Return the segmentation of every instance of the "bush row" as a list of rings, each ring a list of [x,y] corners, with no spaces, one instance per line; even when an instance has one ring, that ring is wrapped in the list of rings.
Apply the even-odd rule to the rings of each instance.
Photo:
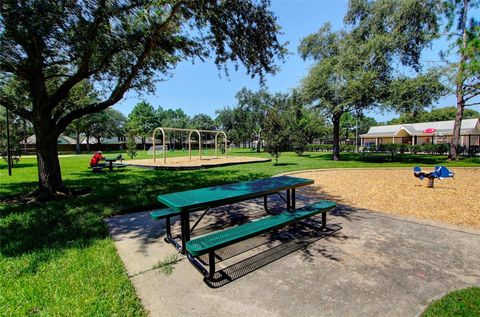
[[[308,144],[307,147],[306,151],[310,152],[331,151],[333,150],[333,145],[331,144]],[[343,152],[354,152],[355,150],[355,145],[347,144],[341,144],[340,147],[340,151]]]
[[[381,144],[377,146],[374,144],[366,147],[360,147],[360,150],[366,152],[377,152],[400,153],[400,154],[409,153],[418,154],[416,153],[437,154],[448,154],[450,149],[450,144],[425,144],[421,145],[399,144]],[[333,144],[307,144],[307,151],[313,152],[324,151],[332,151]],[[348,144],[340,144],[340,152],[355,152],[355,146]],[[466,153],[466,148],[464,147],[459,147],[459,153]]]
[[[377,146],[373,145],[367,146],[369,147],[364,147],[363,151],[373,151],[395,153],[401,153],[399,154],[409,153],[418,154],[416,153],[436,154],[440,155],[444,154],[448,154],[450,149],[450,144],[432,144],[427,144],[418,145],[402,144],[380,144]],[[459,152],[463,152],[465,150],[461,148]]]

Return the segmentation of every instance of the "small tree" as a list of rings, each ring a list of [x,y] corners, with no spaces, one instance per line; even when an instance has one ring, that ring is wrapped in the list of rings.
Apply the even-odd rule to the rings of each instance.
[[[282,121],[281,115],[279,110],[276,106],[272,106],[267,112],[264,123],[264,131],[263,135],[266,142],[266,150],[275,160],[275,165],[277,165],[281,152],[284,148],[286,141],[284,125]]]
[[[298,155],[302,155],[306,151],[308,142],[308,131],[307,126],[309,123],[309,117],[307,117],[307,110],[303,104],[299,91],[294,90],[291,96],[288,97],[288,107],[285,113],[285,124],[287,127],[288,133],[290,138],[290,142],[294,152]]]
[[[160,125],[158,118],[158,112],[155,111],[154,107],[147,102],[144,101],[137,103],[128,116],[128,124],[130,125],[131,129],[135,129],[135,135],[142,137],[142,145],[144,150],[146,150],[146,138],[150,136],[155,128]]]
[[[131,129],[130,128],[127,132],[126,144],[127,150],[127,154],[132,160],[137,154],[137,150],[135,138],[136,135],[135,130]]]

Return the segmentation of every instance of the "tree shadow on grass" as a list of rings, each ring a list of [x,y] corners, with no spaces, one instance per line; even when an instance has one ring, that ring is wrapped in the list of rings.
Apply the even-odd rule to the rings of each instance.
[[[260,173],[246,173],[233,170],[224,171],[216,169],[192,171],[170,171],[129,169],[119,172],[95,174],[88,170],[73,174],[77,179],[66,179],[65,184],[70,187],[82,188],[89,187],[93,188],[92,193],[82,196],[74,197],[64,200],[45,203],[17,204],[0,205],[0,253],[5,256],[12,257],[20,256],[35,251],[53,249],[60,250],[74,245],[87,247],[96,240],[110,236],[107,227],[103,219],[112,215],[158,207],[161,205],[156,201],[156,196],[160,194],[258,178],[267,176]],[[24,188],[29,188],[31,182],[6,184],[8,190],[19,192]],[[48,261],[49,257],[47,252],[37,263]]]
[[[293,163],[289,162],[291,163],[275,163],[272,165],[277,167],[280,166],[291,166],[298,165],[297,163]]]
[[[37,164],[33,162],[32,163],[28,163],[20,161],[21,162],[15,163],[12,166],[12,173],[15,172],[16,169],[29,168],[38,166],[37,165]],[[0,170],[6,170],[8,169],[8,165],[6,164],[0,164]]]

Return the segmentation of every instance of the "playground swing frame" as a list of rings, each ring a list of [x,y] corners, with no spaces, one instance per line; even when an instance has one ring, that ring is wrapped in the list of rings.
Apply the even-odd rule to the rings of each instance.
[[[189,160],[193,159],[192,158],[191,149],[191,137],[194,132],[198,135],[199,143],[199,154],[198,156],[201,161],[202,157],[202,140],[201,133],[208,133],[215,134],[215,157],[218,157],[218,135],[223,133],[224,139],[225,152],[223,156],[227,158],[227,137],[225,131],[205,130],[194,129],[174,128],[159,127],[159,128],[154,129],[152,138],[153,148],[153,161],[156,162],[156,135],[158,131],[162,132],[162,143],[163,161],[166,165],[166,131],[172,131],[189,132],[188,137]]]

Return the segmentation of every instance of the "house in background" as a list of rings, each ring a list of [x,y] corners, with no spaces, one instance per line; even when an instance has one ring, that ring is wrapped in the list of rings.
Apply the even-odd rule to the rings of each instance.
[[[420,145],[428,143],[435,144],[440,144],[451,143],[453,132],[454,120],[449,121],[429,122],[420,123],[376,126],[370,128],[368,133],[360,135],[361,139],[361,146],[367,146],[373,144],[377,145],[384,144],[403,144]],[[476,146],[480,146],[480,119],[466,119],[462,120],[461,130],[460,145],[468,148]]]
[[[116,137],[103,138],[103,136],[100,140],[100,146],[105,148],[106,147],[113,149],[122,150],[126,149],[126,144],[127,140],[126,136],[114,136]],[[98,146],[98,141],[96,137],[90,136],[88,139],[88,144],[91,146]],[[142,144],[142,138],[136,135],[135,140],[138,149],[143,149]],[[147,150],[153,143],[152,138],[148,136],[145,140]],[[85,135],[80,138],[80,144],[84,147],[87,143],[87,139]]]
[[[76,142],[75,139],[63,134],[62,134],[58,137],[57,142],[57,148],[59,152],[66,152],[73,151],[75,147]],[[25,141],[21,141],[20,144],[21,148],[24,153],[35,153],[36,151],[36,137],[35,135],[31,135],[26,139],[26,143]]]
[[[58,137],[57,142],[57,144],[74,144],[76,143],[75,139],[63,134],[62,134]],[[31,136],[27,138],[26,143],[26,145],[31,145],[35,146],[36,144],[36,137],[35,135],[31,135]],[[21,143],[22,145],[25,144],[25,143],[23,140]]]

